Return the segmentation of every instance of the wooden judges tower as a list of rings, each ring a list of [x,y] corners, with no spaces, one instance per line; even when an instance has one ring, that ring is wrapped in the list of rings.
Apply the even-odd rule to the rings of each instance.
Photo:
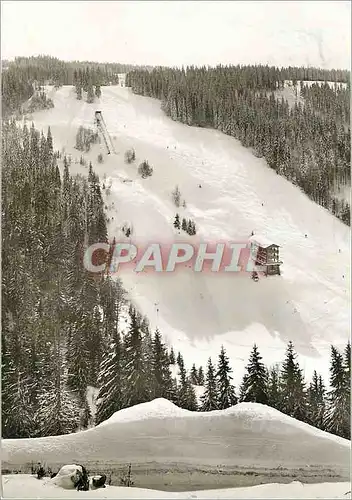
[[[266,276],[271,275],[280,275],[280,266],[283,262],[279,260],[279,245],[275,244],[264,237],[259,235],[253,235],[249,238],[251,249],[251,256],[256,266],[264,266],[264,273]]]

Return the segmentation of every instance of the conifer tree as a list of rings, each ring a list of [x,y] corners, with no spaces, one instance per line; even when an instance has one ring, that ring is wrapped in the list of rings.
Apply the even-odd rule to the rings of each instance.
[[[182,219],[182,223],[181,227],[183,231],[187,232],[188,228],[186,219],[184,218]]]
[[[156,387],[153,385],[154,377],[153,370],[154,364],[154,360],[153,337],[150,331],[148,319],[137,313],[137,322],[140,326],[140,329],[142,337],[142,348],[144,363],[145,371],[144,375],[147,382],[147,390],[146,401],[153,399],[153,389]],[[161,335],[160,337],[160,343],[161,341]]]
[[[344,364],[345,376],[346,386],[350,392],[351,378],[351,344],[349,340],[345,347],[344,354]]]
[[[190,379],[192,384],[195,385],[199,385],[198,376],[198,371],[194,363],[193,363],[190,374]]]
[[[180,229],[180,223],[179,214],[177,213],[175,217],[174,223],[174,227],[177,229]]]
[[[173,391],[171,372],[169,366],[169,360],[167,350],[162,340],[160,332],[156,329],[152,343],[152,358],[151,362],[153,381],[153,385],[152,398],[162,398],[171,399],[171,395]]]
[[[324,424],[325,430],[332,433],[345,438],[350,439],[350,409],[346,388],[345,375],[343,363],[343,357],[334,346],[331,346],[330,380],[331,389],[328,393],[327,398],[327,406],[324,419]]]
[[[52,353],[52,365],[53,377],[49,382],[45,391],[42,392],[39,397],[39,404],[38,413],[36,417],[38,424],[40,434],[46,436],[55,436],[74,432],[79,428],[81,415],[79,403],[72,392],[68,391],[64,357],[61,342],[61,333],[56,329]]]
[[[143,349],[143,341],[139,323],[138,323],[136,311],[132,310],[130,317],[130,321],[131,321],[129,330],[125,337],[125,378],[127,390],[126,393],[126,406],[132,406],[150,400],[149,383],[146,376],[146,372],[145,359]]]
[[[184,366],[184,361],[182,356],[180,352],[178,352],[176,362],[177,360],[177,363],[181,369],[181,366]]]
[[[219,394],[216,376],[215,370],[210,357],[207,364],[207,369],[205,383],[205,389],[204,393],[201,398],[201,411],[210,411],[219,409]]]
[[[192,411],[197,411],[198,408],[196,396],[194,389],[187,374],[184,364],[182,359],[178,367],[180,367],[179,372],[179,377],[178,400],[178,406],[185,409]]]
[[[176,186],[174,191],[172,193],[172,197],[176,207],[180,207],[181,201],[181,194],[178,186]]]
[[[186,232],[190,235],[195,235],[196,233],[196,229],[194,221],[193,222],[190,218],[187,223],[187,227]]]
[[[280,378],[280,410],[288,415],[303,421],[306,419],[306,401],[305,384],[303,378],[302,372],[296,359],[296,354],[292,342],[289,342],[286,352],[286,357],[283,363]]]
[[[87,103],[93,103],[94,101],[94,92],[93,85],[90,83],[87,88]]]
[[[324,422],[325,402],[324,398],[325,396],[325,388],[321,376],[318,376],[317,372],[314,370],[312,381],[309,386],[307,392],[307,421],[312,425],[318,428],[323,429]]]
[[[124,387],[123,356],[123,346],[121,341],[120,334],[116,331],[113,335],[113,339],[110,343],[109,348],[101,363],[98,379],[98,385],[100,388],[97,399],[97,406],[95,420],[96,425],[108,419],[117,411],[125,407],[125,392],[129,389]]]
[[[68,387],[77,394],[81,404],[85,399],[85,394],[88,382],[87,378],[88,376],[88,351],[86,343],[86,326],[82,317],[84,313],[81,310],[76,317],[77,321],[76,325],[72,326],[71,331],[70,339],[66,355],[67,357],[67,366],[68,370],[67,381]],[[85,320],[87,323],[90,319],[86,316]]]
[[[16,375],[16,370],[14,366],[10,372],[4,371],[4,363],[2,366],[2,431],[4,437],[28,438],[33,436],[37,430],[35,426],[36,422],[31,411],[31,403],[30,396],[26,379],[23,379],[19,373]],[[4,362],[4,353],[3,355],[3,364]]]
[[[176,361],[175,355],[173,347],[171,347],[169,357],[169,362],[172,366],[173,365],[177,362]]]
[[[218,391],[218,409],[224,409],[229,408],[237,403],[237,399],[234,386],[232,385],[232,381],[233,377],[231,376],[232,370],[229,364],[229,359],[226,353],[224,346],[222,346],[218,361],[218,369],[216,374]]]
[[[50,127],[49,125],[46,141],[46,143],[50,156],[51,154],[51,160],[53,156],[53,140]]]
[[[272,366],[268,372],[267,377],[268,382],[267,387],[268,405],[276,409],[281,409],[280,380],[280,372],[278,366]]]
[[[268,404],[267,383],[267,372],[265,367],[261,360],[263,360],[259,353],[258,348],[255,343],[254,345],[249,360],[241,389],[241,401],[248,402],[254,402],[264,404]]]
[[[205,381],[204,378],[204,373],[203,368],[204,367],[200,366],[198,372],[198,377],[199,385],[202,386],[203,386]]]
[[[82,100],[82,87],[81,85],[77,85],[76,88],[76,92],[77,100]]]

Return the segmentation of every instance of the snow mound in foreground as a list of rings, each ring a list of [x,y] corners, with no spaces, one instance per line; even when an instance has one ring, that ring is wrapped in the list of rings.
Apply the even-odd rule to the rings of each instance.
[[[133,422],[153,418],[203,418],[201,417],[212,418],[218,416],[224,416],[229,415],[250,417],[260,420],[268,420],[287,418],[280,412],[270,407],[257,403],[240,403],[234,406],[224,410],[215,410],[207,412],[196,412],[183,409],[166,399],[162,398],[158,398],[149,402],[143,403],[117,411],[108,419],[100,424],[98,427],[105,425],[126,422]]]
[[[350,446],[350,441],[320,430],[306,423],[297,420],[271,407],[258,403],[241,403],[224,410],[215,410],[207,412],[196,412],[180,408],[170,401],[163,398],[158,398],[148,402],[139,404],[116,412],[108,419],[97,426],[99,428],[103,426],[122,423],[135,422],[151,419],[190,418],[212,419],[219,417],[233,417],[248,422],[256,422],[268,425],[280,422],[294,428],[298,428],[310,434],[324,438],[330,439],[333,441],[346,446]]]
[[[108,419],[100,424],[98,427],[111,424],[126,422],[133,422],[153,418],[181,418],[190,414],[191,416],[198,415],[194,412],[182,409],[178,407],[170,401],[163,398],[158,398],[148,402],[139,404],[116,412]]]
[[[29,439],[3,440],[2,447],[7,454],[6,467],[9,468],[40,459],[56,467],[68,463],[146,463],[152,461],[158,464],[174,463],[186,463],[192,466],[207,465],[214,467],[221,464],[275,468],[280,466],[289,467],[304,467],[310,463],[319,468],[333,470],[342,477],[347,477],[350,461],[350,441],[319,430],[267,406],[255,403],[241,403],[225,410],[219,410],[208,412],[194,412],[179,408],[168,400],[160,398],[152,401],[121,410],[99,426],[75,434]]]

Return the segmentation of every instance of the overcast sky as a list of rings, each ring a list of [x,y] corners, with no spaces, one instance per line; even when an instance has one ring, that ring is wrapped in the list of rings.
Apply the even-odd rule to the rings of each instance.
[[[1,59],[11,59],[17,56],[47,54],[66,60],[74,59],[156,65],[223,64],[267,63],[277,65],[313,65],[328,68],[350,68],[351,50],[351,6],[349,1],[247,1],[160,1],[156,2],[140,1],[5,1],[1,1]]]

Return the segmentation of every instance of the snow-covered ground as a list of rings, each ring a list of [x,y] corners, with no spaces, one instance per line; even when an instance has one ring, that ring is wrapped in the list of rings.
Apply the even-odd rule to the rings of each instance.
[[[275,91],[274,94],[278,100],[282,98],[287,101],[290,106],[293,107],[295,103],[299,103],[304,104],[304,100],[301,95],[301,81],[297,81],[295,86],[291,80],[285,80],[283,88]],[[347,87],[347,83],[338,82],[326,81],[303,81],[303,83],[306,87],[310,87],[314,84],[318,84],[320,86],[328,84],[330,88],[335,89],[335,88],[344,89]]]
[[[144,464],[152,462],[163,465],[175,463],[181,464],[218,466],[218,464],[239,466],[276,468],[313,467],[333,471],[342,477],[348,477],[350,448],[349,441],[319,430],[283,414],[272,408],[257,403],[241,403],[229,409],[209,412],[192,412],[179,408],[167,400],[161,398],[116,412],[110,419],[94,428],[73,434],[30,439],[7,439],[2,441],[2,467],[9,470],[40,461],[49,465],[54,469],[65,464],[101,464],[109,467],[108,463],[121,464]]]
[[[281,499],[285,498],[300,499],[351,498],[349,482],[340,483],[304,484],[295,481],[289,484],[268,484],[244,488],[236,488],[206,491],[197,491],[177,493],[167,492],[167,498],[174,499],[239,499],[247,498],[254,499],[271,499],[276,498]],[[89,498],[108,498],[117,499],[121,498],[142,499],[149,499],[166,498],[165,492],[161,491],[137,488],[116,487],[111,486],[104,489],[92,490],[85,492],[78,492],[74,490],[65,490],[56,486],[49,480],[38,481],[34,476],[22,475],[7,475],[2,477],[4,494],[2,498],[76,498],[83,496]]]
[[[288,340],[293,341],[308,378],[315,368],[328,381],[330,343],[343,347],[350,335],[350,230],[328,212],[311,201],[298,189],[268,167],[263,159],[256,158],[236,140],[217,131],[190,127],[172,121],[164,115],[157,100],[134,95],[128,88],[117,86],[103,87],[101,99],[92,104],[76,100],[74,87],[65,86],[56,91],[50,87],[47,95],[54,100],[55,108],[32,114],[36,127],[45,130],[51,126],[56,148],[73,155],[72,172],[87,173],[87,168],[77,163],[81,153],[74,149],[75,137],[79,126],[94,127],[94,110],[101,110],[116,149],[117,155],[105,155],[104,143],[95,146],[84,157],[92,162],[101,179],[106,175],[106,185],[111,184],[111,193],[106,198],[110,220],[110,235],[120,239],[122,222],[131,222],[134,229],[132,239],[138,243],[171,241],[176,237],[172,222],[177,211],[183,216],[193,218],[198,229],[197,236],[184,241],[235,241],[247,239],[253,229],[278,243],[283,264],[281,277],[261,279],[256,284],[247,275],[196,273],[187,268],[173,273],[138,273],[122,268],[122,281],[129,295],[150,321],[152,328],[158,327],[176,351],[181,350],[188,368],[194,363],[204,365],[210,355],[215,359],[223,343],[231,359],[236,386],[240,383],[252,344],[256,342],[267,366],[282,361]],[[146,158],[154,169],[153,176],[143,180],[137,174],[138,164]],[[177,183],[187,208],[178,209],[172,204],[171,193]],[[134,165],[124,164],[124,152],[131,147],[135,148],[137,158]],[[104,164],[98,164],[97,156],[100,151],[104,156]]]

